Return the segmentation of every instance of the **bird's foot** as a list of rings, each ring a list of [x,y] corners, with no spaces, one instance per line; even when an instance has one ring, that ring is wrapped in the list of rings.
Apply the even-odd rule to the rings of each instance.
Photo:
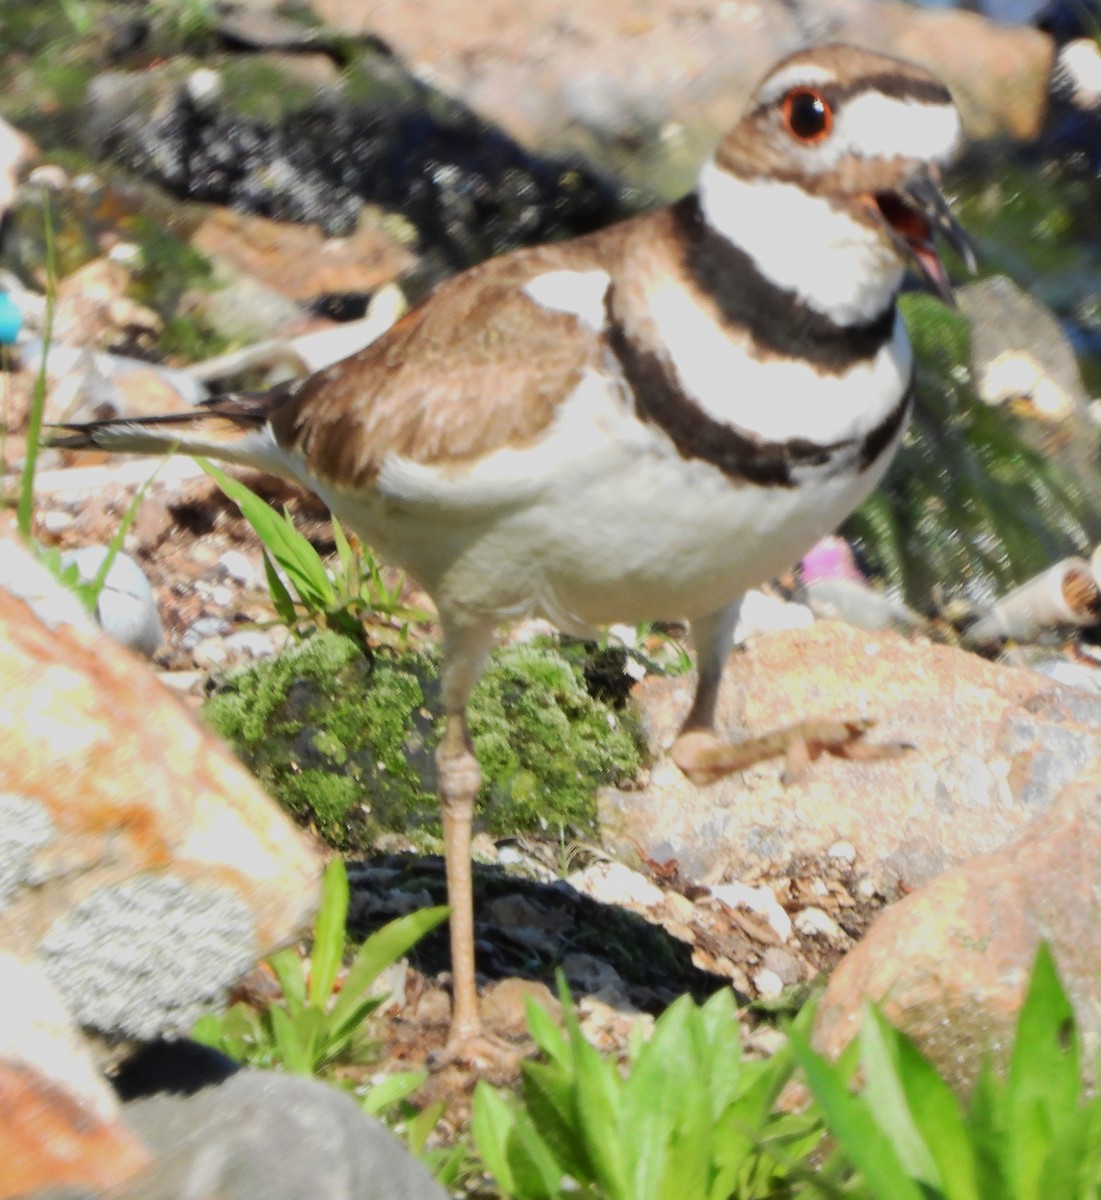
[[[705,786],[731,773],[775,757],[785,757],[784,783],[793,783],[800,779],[808,765],[824,753],[843,758],[864,761],[897,757],[915,747],[903,742],[871,743],[864,741],[864,736],[875,723],[868,719],[840,720],[827,718],[805,720],[763,736],[738,742],[724,742],[710,729],[688,729],[678,736],[671,750],[673,760],[690,781],[698,786]]]
[[[490,1071],[512,1074],[518,1071],[520,1062],[524,1055],[523,1050],[507,1040],[496,1037],[486,1032],[480,1027],[463,1031],[452,1028],[444,1048],[429,1053],[428,1064],[431,1070],[437,1071],[454,1066],[473,1070],[479,1073]]]

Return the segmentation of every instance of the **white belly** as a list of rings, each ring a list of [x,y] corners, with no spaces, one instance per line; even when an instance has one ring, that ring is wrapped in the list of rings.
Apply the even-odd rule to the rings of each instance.
[[[501,452],[471,471],[449,474],[418,464],[389,464],[373,496],[324,495],[336,512],[382,554],[410,572],[442,606],[504,619],[526,614],[542,614],[569,631],[620,622],[696,617],[724,607],[747,589],[789,568],[814,542],[836,527],[876,485],[893,453],[893,445],[866,472],[814,477],[795,488],[738,485],[707,463],[681,457],[663,433],[625,414],[619,395],[601,397],[598,389],[558,423],[552,435],[532,449]]]

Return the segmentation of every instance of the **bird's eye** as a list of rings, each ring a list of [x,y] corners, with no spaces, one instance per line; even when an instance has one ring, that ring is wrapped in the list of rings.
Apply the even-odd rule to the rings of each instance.
[[[830,133],[833,123],[833,110],[820,92],[807,88],[795,88],[784,97],[782,107],[783,117],[786,128],[799,141],[807,144],[820,141]]]

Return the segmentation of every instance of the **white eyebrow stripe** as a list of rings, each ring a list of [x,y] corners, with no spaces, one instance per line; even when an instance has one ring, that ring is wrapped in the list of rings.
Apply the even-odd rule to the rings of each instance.
[[[903,157],[943,162],[952,157],[963,135],[958,112],[952,103],[933,103],[890,97],[878,92],[871,91],[848,99],[840,108],[834,132],[837,144],[860,157]]]

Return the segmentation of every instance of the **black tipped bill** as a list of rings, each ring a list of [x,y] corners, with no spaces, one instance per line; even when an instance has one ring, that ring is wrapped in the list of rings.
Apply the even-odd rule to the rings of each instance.
[[[897,189],[876,194],[874,198],[880,215],[896,247],[915,269],[924,286],[949,306],[955,305],[951,283],[934,244],[934,238],[939,234],[960,256],[971,273],[978,269],[973,243],[954,216],[941,188],[939,180],[932,170],[924,168],[909,175]]]

